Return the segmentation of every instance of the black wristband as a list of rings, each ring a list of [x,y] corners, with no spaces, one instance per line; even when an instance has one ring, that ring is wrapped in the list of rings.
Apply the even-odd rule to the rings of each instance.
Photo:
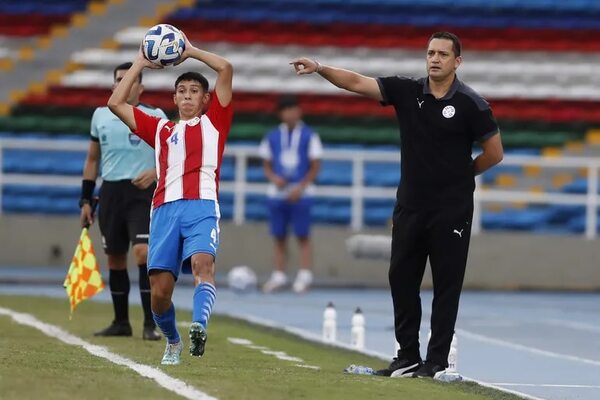
[[[85,179],[83,181],[82,179],[81,199],[86,201],[91,202],[93,195],[96,183],[94,180],[89,180]]]

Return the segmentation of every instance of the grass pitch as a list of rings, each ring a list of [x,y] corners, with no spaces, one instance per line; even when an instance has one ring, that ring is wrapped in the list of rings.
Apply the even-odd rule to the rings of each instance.
[[[195,358],[188,355],[186,346],[180,366],[163,366],[159,365],[165,342],[148,342],[141,339],[141,310],[136,306],[131,307],[134,336],[130,338],[95,338],[91,332],[104,327],[112,318],[111,305],[87,301],[79,305],[70,321],[68,300],[19,296],[0,296],[0,305],[5,308],[32,315],[41,321],[58,326],[73,335],[93,344],[105,346],[111,351],[140,363],[159,368],[164,372],[218,399],[333,399],[431,399],[458,400],[479,399],[514,400],[518,397],[470,383],[441,383],[426,379],[394,379],[382,377],[347,375],[341,371],[350,364],[368,365],[376,368],[385,367],[385,362],[356,353],[310,342],[278,330],[261,327],[230,318],[213,316],[208,329],[209,336],[205,357]],[[0,392],[3,400],[40,398],[49,399],[175,399],[180,397],[128,368],[91,355],[81,347],[68,345],[33,328],[16,323],[9,317],[0,315]],[[252,348],[230,342],[228,338],[247,339],[260,348]],[[270,350],[303,360],[286,360],[267,353]],[[178,320],[190,321],[190,312],[178,310]],[[187,346],[187,330],[181,327],[180,332]],[[296,365],[319,366],[319,370]]]

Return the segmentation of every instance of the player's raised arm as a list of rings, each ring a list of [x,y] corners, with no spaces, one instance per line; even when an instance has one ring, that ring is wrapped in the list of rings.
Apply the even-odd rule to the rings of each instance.
[[[145,58],[140,50],[136,59],[130,69],[128,69],[123,78],[117,85],[109,99],[107,104],[112,113],[119,117],[131,130],[135,132],[137,128],[133,110],[133,106],[127,103],[128,96],[134,83],[143,69],[147,67],[155,69],[161,67],[152,63]]]
[[[317,73],[336,86],[343,89],[374,99],[380,101],[384,100],[382,94],[376,79],[362,75],[352,71],[324,65],[313,59],[302,57],[289,62],[295,69],[298,75]]]
[[[231,101],[232,97],[232,89],[233,67],[231,63],[226,59],[218,55],[198,48],[192,45],[184,34],[184,39],[186,44],[184,52],[179,63],[188,58],[194,58],[204,63],[217,73],[217,79],[215,85],[215,91],[222,107],[227,107]]]

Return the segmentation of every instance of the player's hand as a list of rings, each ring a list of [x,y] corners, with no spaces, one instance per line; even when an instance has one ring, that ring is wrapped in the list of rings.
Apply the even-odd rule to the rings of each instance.
[[[287,181],[283,178],[281,176],[275,175],[273,178],[273,182],[276,186],[278,189],[282,189],[287,185]]]
[[[290,65],[292,65],[296,71],[297,75],[312,74],[310,73],[318,72],[320,65],[316,60],[305,57],[301,57],[290,61]]]
[[[135,178],[130,182],[134,185],[139,189],[146,189],[156,181],[156,171],[153,169],[147,170],[142,172]]]
[[[302,186],[298,185],[292,188],[288,194],[287,199],[288,201],[293,203],[298,201],[301,197],[303,193],[304,190]]]
[[[183,31],[180,31],[183,37],[185,44],[185,48],[179,60],[172,65],[178,65],[180,64],[188,58],[190,57],[190,52],[194,47],[189,40]]]
[[[86,225],[91,226],[94,222],[94,216],[91,205],[89,204],[84,204],[81,208],[80,219],[80,224],[83,229]]]
[[[139,49],[138,53],[134,62],[140,65],[144,68],[155,69],[161,69],[164,67],[161,65],[155,64],[153,63],[144,56],[142,49],[143,44],[142,44]]]

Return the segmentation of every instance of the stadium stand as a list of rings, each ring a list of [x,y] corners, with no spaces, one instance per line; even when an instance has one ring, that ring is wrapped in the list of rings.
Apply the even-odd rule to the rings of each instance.
[[[594,71],[600,59],[600,44],[595,38],[600,29],[600,3],[592,0],[555,1],[551,0],[458,0],[451,3],[439,0],[410,1],[406,0],[232,0],[224,1],[197,1],[190,7],[177,8],[165,21],[183,29],[191,40],[228,57],[236,67],[235,89],[236,114],[230,138],[233,143],[256,143],[273,124],[276,99],[281,92],[298,92],[308,122],[315,127],[328,147],[362,151],[395,149],[400,144],[392,111],[364,98],[347,95],[315,78],[291,79],[293,72],[285,66],[294,55],[305,54],[373,76],[398,75],[423,76],[423,48],[433,30],[450,30],[461,36],[466,52],[458,75],[489,99],[501,126],[507,154],[532,155],[600,155],[598,137],[592,129],[600,124],[600,81]],[[0,122],[5,137],[82,137],[87,133],[92,109],[106,102],[112,81],[111,70],[116,63],[132,60],[146,27],[130,27],[113,34],[111,48],[84,48],[72,54],[71,61],[82,67],[42,92],[27,94]],[[553,232],[582,232],[583,206],[521,206],[515,204],[508,207],[489,206],[482,215],[485,229],[510,229]],[[532,192],[547,190],[565,193],[586,193],[587,181],[580,171],[565,169],[542,170],[538,167],[499,166],[483,176],[483,187],[523,188]],[[77,176],[79,159],[72,157],[69,162],[55,161],[63,155],[25,157],[11,149],[3,158],[3,172],[36,173],[57,173],[55,163],[61,162],[60,173]],[[169,95],[171,83],[186,65],[145,76],[144,101],[174,113]],[[64,0],[51,7],[32,0],[9,7],[0,6],[0,20],[36,4],[42,22],[35,28],[41,30],[50,15],[67,15],[85,5],[86,1]],[[351,216],[349,199],[323,198],[318,199],[314,217],[320,222],[348,224]],[[395,187],[400,177],[399,168],[367,161],[365,168],[365,187]],[[319,185],[351,186],[352,177],[348,162],[326,161],[318,178]],[[388,222],[392,203],[387,199],[367,199],[363,218],[366,225],[382,225]],[[28,188],[3,187],[4,212],[27,212]],[[248,195],[245,215],[250,219],[264,219],[266,212],[262,196]],[[247,182],[265,182],[260,165],[248,165]],[[223,165],[222,180],[233,181],[235,173],[232,158]],[[222,195],[224,217],[231,218],[233,197]],[[46,198],[68,198],[68,191],[62,196],[45,193]],[[25,205],[9,205],[21,196]],[[48,213],[60,208],[57,201],[48,208]],[[32,164],[22,160],[37,158]]]

